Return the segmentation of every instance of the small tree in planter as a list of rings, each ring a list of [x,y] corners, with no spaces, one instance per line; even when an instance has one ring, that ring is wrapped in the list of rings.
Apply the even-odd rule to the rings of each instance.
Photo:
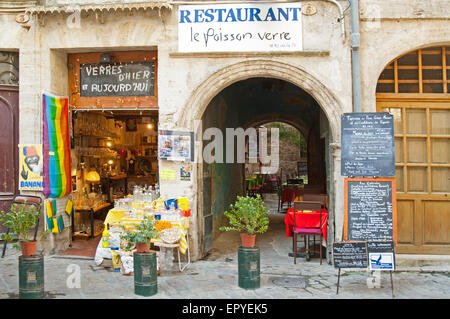
[[[155,227],[155,222],[152,221],[151,217],[146,216],[140,224],[136,226],[136,232],[127,232],[123,235],[120,236],[120,238],[126,240],[127,244],[125,250],[130,250],[135,244],[138,253],[149,252],[150,250],[149,244],[151,239],[155,237],[159,234]]]
[[[233,204],[231,204],[229,210],[224,212],[224,214],[229,220],[229,226],[223,226],[219,228],[222,231],[237,231],[241,233],[242,245],[244,247],[255,247],[255,238],[257,233],[263,233],[268,230],[269,220],[267,215],[269,212],[265,207],[260,195],[256,197],[240,196],[237,197],[237,201]]]
[[[14,233],[18,236],[20,244],[14,243],[13,247],[19,250],[22,249],[22,256],[31,256],[36,254],[36,240],[31,240],[29,237],[29,230],[36,225],[36,222],[40,212],[41,205],[28,204],[24,203],[13,203],[9,212],[0,211],[0,222],[3,226],[8,227],[13,234],[3,234],[1,239],[11,243],[15,238]]]
[[[157,293],[157,264],[156,253],[151,251],[149,246],[151,238],[156,237],[159,233],[155,228],[155,222],[153,222],[151,217],[146,216],[140,224],[136,226],[137,232],[129,232],[124,235],[120,235],[121,239],[126,240],[127,244],[124,250],[130,250],[131,247],[135,245],[137,250],[133,255],[134,281],[134,286],[135,294],[145,296],[150,296]]]

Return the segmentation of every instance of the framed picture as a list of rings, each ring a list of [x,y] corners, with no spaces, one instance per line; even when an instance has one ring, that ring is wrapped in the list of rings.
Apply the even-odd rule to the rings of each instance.
[[[135,118],[130,118],[126,120],[126,131],[137,131],[137,119]]]

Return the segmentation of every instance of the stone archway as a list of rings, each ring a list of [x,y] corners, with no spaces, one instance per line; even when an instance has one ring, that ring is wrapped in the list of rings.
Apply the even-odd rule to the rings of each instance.
[[[327,117],[330,131],[330,182],[330,202],[334,202],[330,210],[329,221],[332,226],[327,243],[332,243],[335,237],[340,237],[343,220],[343,196],[342,189],[343,181],[340,175],[340,118],[344,108],[333,93],[317,79],[309,73],[299,67],[283,62],[257,59],[239,62],[221,69],[210,76],[194,90],[184,107],[176,116],[175,120],[177,127],[182,127],[196,132],[195,121],[200,121],[211,100],[224,89],[236,82],[256,77],[280,79],[297,86],[313,97]],[[193,188],[196,198],[197,217],[193,220],[197,233],[193,239],[198,250],[194,255],[194,261],[206,253],[203,251],[204,229],[203,221],[202,184],[203,165],[201,161],[193,167]],[[195,154],[202,154],[202,147],[200,142],[195,144]],[[335,236],[334,226],[336,224],[337,236]],[[336,220],[334,211],[340,216]]]
[[[287,81],[299,87],[311,95],[317,102],[326,115],[329,121],[332,138],[333,143],[340,143],[340,116],[343,112],[342,106],[332,92],[313,76],[301,68],[282,62],[270,60],[248,60],[228,66],[216,72],[197,87],[188,100],[178,117],[178,126],[194,129],[194,120],[200,120],[210,101],[223,89],[236,82],[247,79],[257,77],[263,77],[274,78]]]

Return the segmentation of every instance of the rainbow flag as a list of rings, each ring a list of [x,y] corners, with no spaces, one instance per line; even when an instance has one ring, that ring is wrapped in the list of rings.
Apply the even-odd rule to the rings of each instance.
[[[67,195],[71,192],[71,176],[70,153],[69,124],[68,126],[68,98],[51,96],[47,94],[43,94],[43,121],[44,125],[43,136],[44,181],[43,184],[44,188],[43,193],[46,198],[60,198]]]

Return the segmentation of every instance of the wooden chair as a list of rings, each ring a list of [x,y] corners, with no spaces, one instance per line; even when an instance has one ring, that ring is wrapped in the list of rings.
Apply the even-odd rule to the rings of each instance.
[[[42,200],[41,197],[28,195],[15,195],[13,199],[12,205],[16,204],[33,205],[37,206],[38,207],[42,204]],[[34,240],[36,240],[39,224],[40,219],[40,215],[38,215],[36,222],[36,224],[34,230]],[[2,253],[2,258],[4,257],[6,250],[7,243],[5,240]],[[6,234],[9,234],[9,229],[8,227]]]
[[[322,225],[321,201],[301,201],[299,202],[295,201],[293,207],[294,211],[293,226],[292,233],[293,231],[293,248],[294,264],[296,264],[297,248],[297,235],[304,235],[305,248],[306,260],[309,261],[309,236],[314,235],[312,236],[320,235],[320,243],[319,247],[320,253],[320,264],[322,264],[322,231],[320,226]],[[296,227],[296,221],[295,223],[296,215],[298,210],[304,210],[319,211],[319,227],[300,228]]]
[[[284,203],[288,203],[288,207],[291,207],[291,203],[295,201],[295,199],[298,195],[298,188],[296,187],[284,187],[281,194],[278,205],[278,212],[280,212],[280,208],[283,209],[283,205]]]
[[[304,201],[320,201],[322,205],[322,207],[327,208],[326,205],[326,194],[318,194],[304,193],[303,198]]]
[[[303,179],[293,178],[291,178],[287,180],[287,183],[290,184],[302,185],[303,183]]]
[[[320,185],[309,184],[305,184],[304,187],[304,193],[307,194],[319,194],[323,193],[323,187]]]

